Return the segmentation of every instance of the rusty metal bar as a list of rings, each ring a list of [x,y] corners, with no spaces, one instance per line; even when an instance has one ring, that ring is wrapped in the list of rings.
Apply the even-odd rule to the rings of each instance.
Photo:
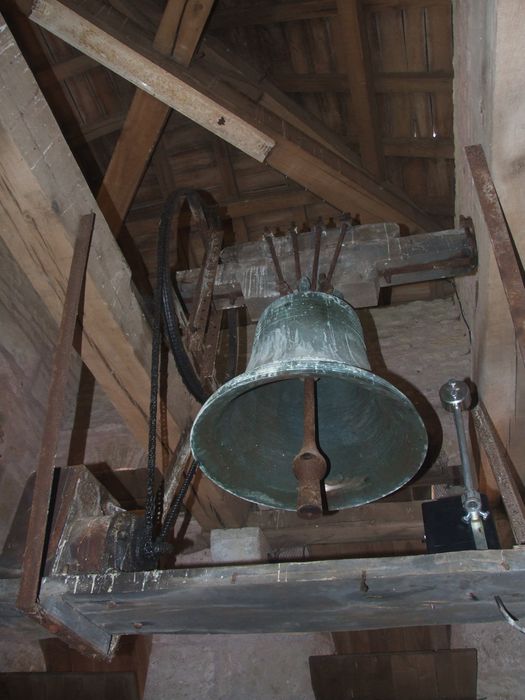
[[[16,606],[22,611],[39,622],[54,634],[58,634],[70,644],[83,652],[87,651],[89,644],[49,612],[40,607],[38,599],[45,556],[45,545],[48,527],[50,504],[53,484],[55,461],[65,399],[65,394],[75,330],[84,281],[94,223],[95,215],[90,214],[82,217],[74,248],[56,348],[54,353],[46,416],[44,422],[43,435],[35,478],[34,490],[23,561],[21,580]]]
[[[202,381],[208,384],[213,392],[218,388],[215,373],[215,362],[217,353],[223,310],[218,310],[212,305],[209,315],[208,325],[202,346],[202,351],[199,364],[200,374]]]
[[[496,480],[516,543],[520,545],[525,544],[525,505],[521,496],[517,481],[513,474],[513,470],[493,423],[481,401],[471,412],[478,440],[486,454],[494,476]]]
[[[296,285],[298,285],[301,279],[301,266],[299,249],[298,240],[298,234],[297,227],[292,227],[290,232],[292,243],[294,259],[294,264],[296,280]]]
[[[239,311],[236,307],[227,309],[228,347],[227,365],[226,380],[228,381],[237,375],[238,367],[239,343],[239,336],[238,332],[239,324]]]
[[[309,519],[319,517],[322,513],[323,508],[320,481],[325,476],[327,465],[325,459],[318,449],[316,439],[316,402],[315,377],[308,376],[304,378],[304,430],[303,445],[293,461],[293,470],[298,482],[297,514],[303,518]]]
[[[507,299],[522,360],[525,364],[525,290],[518,257],[504,215],[482,146],[478,145],[466,146],[465,151],[490,237],[495,257]]]
[[[24,554],[21,581],[17,603],[20,611],[33,612],[38,595],[42,570],[44,549],[53,480],[53,474],[64,405],[72,346],[94,223],[94,213],[81,218],[79,233],[75,243],[57,343],[54,353],[50,386],[42,440],[36,473],[33,499]]]
[[[209,317],[212,298],[223,239],[223,230],[212,230],[209,239],[204,261],[200,273],[197,288],[198,292],[195,298],[195,302],[192,308],[188,325],[189,331],[189,346],[192,353],[199,355],[204,338]]]
[[[273,235],[270,233],[265,233],[264,237],[267,243],[273,263],[278,284],[277,283],[277,288],[281,297],[287,294],[291,291],[287,282],[285,281],[277,254],[275,248],[273,240]]]
[[[348,224],[344,221],[341,225],[339,236],[337,242],[330,265],[329,270],[326,276],[325,284],[328,290],[332,288],[332,281],[335,270],[341,251],[348,228]]]
[[[311,290],[314,291],[317,289],[318,281],[319,265],[319,261],[321,245],[322,226],[318,222],[314,229],[315,241],[314,254],[312,266],[312,271]]]

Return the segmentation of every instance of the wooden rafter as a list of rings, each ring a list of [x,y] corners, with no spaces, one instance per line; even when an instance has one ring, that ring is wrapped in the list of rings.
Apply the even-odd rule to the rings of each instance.
[[[369,69],[370,62],[367,58],[367,44],[363,37],[362,23],[359,0],[337,0],[338,15],[337,20],[333,25],[339,33],[338,49],[344,53],[346,69],[352,100],[353,111],[358,133],[362,163],[372,174],[379,178],[383,178],[384,172],[383,156],[379,136],[379,128],[376,105],[371,76]]]
[[[337,0],[303,0],[299,2],[292,1],[280,4],[265,2],[257,2],[245,7],[239,8],[218,10],[212,18],[211,25],[213,29],[225,29],[232,25],[241,26],[248,26],[301,21],[335,16],[339,10]],[[376,8],[385,7],[429,6],[450,4],[450,0],[364,0],[363,4]]]
[[[56,0],[39,0],[28,13],[33,20],[134,83],[141,86],[172,107],[239,148],[249,155],[267,163],[341,210],[351,210],[359,213],[363,221],[394,220],[413,229],[437,227],[433,220],[415,207],[405,196],[383,183],[378,182],[365,171],[327,152],[314,141],[219,81],[220,77],[194,68],[184,69],[152,49],[144,37],[136,36],[131,40],[117,27],[110,26],[83,8],[81,13]]]
[[[105,174],[98,196],[98,202],[115,234],[118,234],[170,113],[170,107],[142,90],[136,90],[120,136]],[[177,61],[183,65],[189,64],[214,1],[198,2],[182,0],[169,0],[166,6],[153,43],[154,48],[164,55],[172,54]]]

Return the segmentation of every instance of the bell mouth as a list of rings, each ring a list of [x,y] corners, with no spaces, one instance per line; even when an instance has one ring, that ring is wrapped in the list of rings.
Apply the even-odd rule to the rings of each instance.
[[[338,510],[368,503],[388,495],[410,481],[420,468],[427,452],[427,433],[421,418],[408,398],[390,383],[369,371],[341,363],[324,361],[293,361],[273,363],[238,376],[223,386],[202,406],[191,431],[191,446],[194,456],[204,473],[222,488],[242,498],[265,506],[295,511],[297,499],[297,481],[292,470],[293,460],[303,442],[303,376],[316,376],[318,446],[329,466],[323,483],[328,510]]]

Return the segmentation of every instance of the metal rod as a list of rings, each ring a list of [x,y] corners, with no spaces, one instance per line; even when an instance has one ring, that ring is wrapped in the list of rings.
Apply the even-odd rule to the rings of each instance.
[[[335,270],[341,251],[348,228],[347,222],[343,222],[341,226],[340,231],[335,250],[334,251],[330,265],[329,270],[327,274],[325,283],[328,288],[332,288],[332,281]]]
[[[522,361],[525,362],[525,289],[518,259],[515,250],[511,234],[508,228],[505,218],[483,149],[481,145],[465,146],[465,151],[490,237],[495,257],[513,321],[516,338],[520,351]]]
[[[301,270],[301,266],[299,249],[298,242],[298,234],[297,227],[293,227],[291,231],[291,236],[294,258],[295,275],[296,279],[296,286],[302,278]]]
[[[470,525],[476,549],[483,550],[488,548],[483,521],[489,514],[482,511],[481,497],[477,489],[477,478],[470,459],[470,455],[461,410],[469,408],[471,399],[469,387],[465,381],[451,379],[440,388],[440,397],[443,407],[453,414],[460,453],[463,476],[465,487],[465,493],[462,500],[465,513],[463,520]]]
[[[239,319],[239,308],[234,307],[227,310],[228,342],[228,353],[226,379],[229,380],[234,378],[237,373],[239,349],[238,327]]]
[[[484,404],[480,402],[472,411],[473,420],[478,440],[486,455],[500,492],[514,537],[518,545],[525,544],[525,507],[516,478],[503,446]]]
[[[318,283],[319,260],[321,244],[322,227],[320,223],[316,224],[314,231],[315,241],[314,255],[312,267],[312,271],[311,290],[316,291]]]
[[[84,281],[95,216],[91,214],[81,218],[79,232],[75,242],[57,342],[53,357],[51,380],[38,463],[36,471],[32,504],[25,547],[20,585],[17,603],[18,608],[27,613],[35,612],[42,572],[44,553],[56,455],[65,400],[65,395],[75,330]]]
[[[298,482],[297,514],[301,517],[309,519],[319,517],[322,513],[323,507],[320,481],[325,475],[327,466],[325,458],[318,450],[316,440],[316,416],[315,377],[304,377],[304,434],[302,448],[293,461],[293,470]]]
[[[304,381],[304,444],[310,446],[316,443],[315,398],[315,379],[312,377],[306,377]]]
[[[457,406],[454,406],[452,411],[454,419],[459,447],[464,483],[467,493],[477,491],[477,479],[472,466],[466,436],[461,409]]]
[[[291,291],[289,286],[285,280],[283,276],[282,270],[280,264],[275,248],[272,234],[265,234],[264,237],[268,245],[271,256],[273,263],[278,283],[277,286],[280,295],[283,296],[287,294]]]

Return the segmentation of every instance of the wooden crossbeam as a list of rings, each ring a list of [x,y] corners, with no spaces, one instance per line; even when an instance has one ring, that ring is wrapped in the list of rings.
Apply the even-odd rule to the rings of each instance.
[[[383,142],[384,155],[388,156],[403,157],[428,158],[437,158],[454,159],[454,144],[452,139],[438,138],[400,138],[384,137]]]
[[[403,94],[418,93],[428,93],[443,92],[451,94],[453,77],[450,73],[444,72],[440,72],[428,73],[424,72],[418,73],[403,72],[399,73],[386,73],[376,74],[374,78],[374,88],[377,93],[399,93]]]
[[[337,0],[304,0],[300,2],[291,1],[280,4],[276,4],[268,2],[257,2],[241,8],[219,10],[213,15],[211,23],[212,29],[223,29],[235,26],[250,26],[254,25],[293,22],[314,19],[320,19],[337,15],[338,9]],[[450,0],[363,0],[362,4],[366,7],[369,6],[374,9],[378,9],[382,7],[408,7],[412,6],[423,7],[450,5]]]
[[[261,528],[273,549],[326,544],[357,543],[387,541],[422,540],[424,533],[421,502],[394,502],[392,503],[376,503],[357,507],[325,515],[315,523],[306,523],[293,512],[273,510],[265,510],[250,513],[245,526]]]
[[[222,29],[233,26],[244,26],[298,21],[312,19],[317,19],[336,14],[337,10],[335,0],[304,0],[300,2],[289,2],[281,4],[264,3],[258,2],[248,7],[220,10],[215,13],[211,22],[212,29]]]
[[[84,623],[110,634],[284,632],[366,629],[475,622],[490,622],[502,619],[493,598],[498,594],[518,618],[525,614],[525,552],[519,548],[512,550],[487,550],[428,555],[214,567],[144,572],[56,576],[44,579],[42,591],[43,605],[76,612]]]
[[[353,43],[355,48],[351,52],[346,38],[347,53],[352,55],[350,62],[353,70],[346,75],[339,73],[278,73],[271,78],[282,91],[293,93],[320,93],[328,91],[339,92],[345,92],[349,90],[359,94],[366,88],[367,92],[408,94],[426,92],[434,93],[441,92],[451,93],[453,76],[446,72],[419,72],[379,73],[374,76],[370,75],[366,81],[360,75],[359,62],[362,68],[366,63],[360,62],[353,52],[359,53],[355,39]],[[349,6],[344,2],[345,15],[348,11]],[[342,23],[340,27],[341,31],[345,27]],[[352,33],[347,29],[348,34]]]
[[[99,15],[93,16],[86,8],[76,11],[57,0],[39,0],[28,13],[33,20],[134,83],[250,155],[268,164],[340,209],[360,213],[362,221],[395,220],[412,229],[437,228],[436,223],[413,205],[406,197],[387,184],[378,182],[365,171],[322,149],[318,144],[254,103],[244,98],[220,81],[220,76],[192,68],[184,69],[152,49],[144,37],[138,36],[132,40],[118,27],[108,26]]]

